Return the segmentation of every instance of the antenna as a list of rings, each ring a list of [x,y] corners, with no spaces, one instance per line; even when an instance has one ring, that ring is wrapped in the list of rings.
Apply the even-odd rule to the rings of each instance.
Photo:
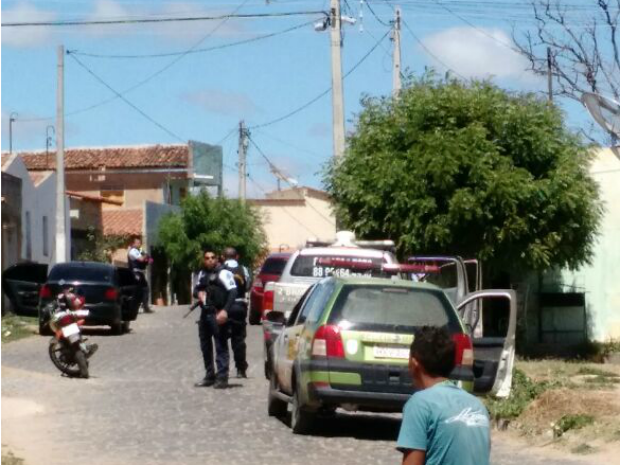
[[[612,139],[612,145],[615,146],[616,142],[620,137],[620,103],[595,93],[586,92],[582,94],[581,101],[594,119],[601,127],[611,135]]]

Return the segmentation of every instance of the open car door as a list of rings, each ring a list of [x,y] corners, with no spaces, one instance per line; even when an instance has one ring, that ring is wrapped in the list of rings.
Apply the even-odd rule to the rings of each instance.
[[[510,394],[515,356],[515,341],[517,312],[516,295],[515,291],[504,289],[475,291],[468,295],[458,304],[457,309],[461,315],[465,324],[471,329],[474,354],[474,393],[479,394],[491,394],[497,397],[506,397]],[[480,313],[470,312],[464,312],[468,305],[476,301],[481,305],[482,300],[486,300],[485,309],[486,317],[495,316],[493,320],[499,324],[479,326],[480,319]],[[480,326],[480,335],[477,335],[476,329]]]
[[[127,268],[123,267],[116,267],[117,276],[120,292],[122,317],[123,321],[133,321],[137,319],[138,314],[141,303],[142,290],[139,283],[135,277],[133,272]]]
[[[13,312],[18,315],[35,316],[38,314],[39,295],[40,287],[47,281],[48,268],[48,264],[30,263],[20,263],[11,266],[5,270],[2,276],[2,288],[11,303]]]

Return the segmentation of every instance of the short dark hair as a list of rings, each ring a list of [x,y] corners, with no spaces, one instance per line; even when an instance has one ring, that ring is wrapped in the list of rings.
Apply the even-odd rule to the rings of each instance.
[[[231,247],[226,247],[223,254],[225,259],[235,259],[238,255],[238,254],[235,248]]]
[[[414,335],[414,340],[410,349],[410,356],[415,358],[423,367],[429,375],[437,377],[448,377],[452,371],[455,365],[455,344],[446,328],[441,327],[424,326],[415,330]]]

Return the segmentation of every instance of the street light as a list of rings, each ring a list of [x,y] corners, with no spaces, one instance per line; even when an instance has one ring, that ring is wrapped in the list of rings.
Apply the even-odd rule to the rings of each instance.
[[[13,140],[12,133],[12,128],[13,122],[15,122],[18,115],[18,113],[13,111],[10,115],[9,124],[9,153],[12,154],[12,138]]]

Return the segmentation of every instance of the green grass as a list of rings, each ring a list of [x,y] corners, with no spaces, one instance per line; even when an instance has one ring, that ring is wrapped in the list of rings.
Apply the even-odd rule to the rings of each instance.
[[[595,420],[593,416],[584,414],[578,414],[576,415],[570,414],[561,417],[559,421],[556,423],[555,427],[560,434],[562,434],[568,431],[580,429],[586,426],[593,424]]]
[[[592,384],[597,384],[603,386],[607,386],[620,383],[620,378],[597,375],[597,376],[585,379],[585,383]]]
[[[12,314],[8,314],[2,318],[1,329],[2,332],[1,339],[2,344],[7,343],[30,336],[36,333],[38,322],[37,317],[31,317],[17,316]]]
[[[514,419],[520,416],[530,403],[548,389],[555,387],[555,383],[546,381],[540,382],[535,382],[519,369],[514,369],[513,380],[511,393],[509,397],[505,399],[486,398],[485,402],[491,416],[494,420],[503,419]]]
[[[602,377],[620,378],[620,375],[616,373],[589,366],[583,366],[577,371],[576,375],[594,375]]]

